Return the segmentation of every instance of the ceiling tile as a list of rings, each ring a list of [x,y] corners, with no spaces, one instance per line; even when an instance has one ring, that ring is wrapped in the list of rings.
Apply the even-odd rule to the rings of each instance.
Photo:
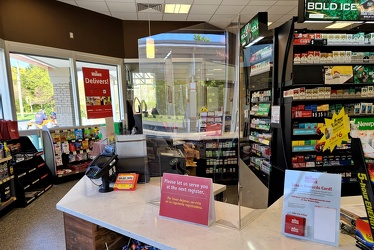
[[[296,7],[289,12],[286,14],[291,14],[297,16],[298,14],[298,7]]]
[[[246,5],[251,1],[249,0],[222,0],[221,6],[222,5]]]
[[[223,22],[230,22],[230,23],[234,20],[236,20],[237,16],[235,15],[230,15],[226,14],[228,15],[216,15],[212,16],[211,21],[219,21],[221,20]]]
[[[136,5],[133,1],[133,3],[125,3],[111,2],[107,2],[108,7],[110,11],[125,12],[137,12]]]
[[[211,19],[212,15],[208,15],[200,14],[202,15],[196,14],[198,15],[193,14],[189,14],[187,18],[187,21],[203,21],[207,22]]]
[[[270,7],[271,6],[267,6],[263,5],[264,6],[247,6],[239,13],[242,14],[257,14],[259,12],[263,12],[267,11]]]
[[[220,5],[216,11],[216,14],[238,14],[243,10],[245,6],[241,5],[232,6],[230,5]]]
[[[111,3],[109,2],[114,3],[135,3],[135,1],[133,0],[104,0],[108,3]]]
[[[69,4],[76,6],[77,6],[76,2],[73,0],[59,0],[57,1]]]
[[[293,18],[293,15],[284,15],[278,19],[277,22],[285,23],[286,22]]]
[[[110,16],[112,16],[111,13],[112,12],[106,11],[95,11],[98,13]]]
[[[258,1],[257,0],[249,2],[248,6],[262,6],[260,5],[271,6],[273,5],[277,2],[275,1],[268,1],[262,0],[264,1]]]
[[[119,19],[126,20],[137,20],[138,18],[138,17],[137,13],[133,12],[135,13],[121,12],[111,11],[112,16]]]
[[[138,16],[139,20],[148,20],[157,21],[162,20],[163,14],[161,13],[138,13]]]
[[[216,11],[218,7],[214,5],[193,5],[191,8],[189,13],[192,14],[214,14]]]
[[[163,20],[168,21],[186,21],[188,14],[164,14],[163,16]]]
[[[194,3],[195,4],[215,4],[219,5],[222,1],[223,0],[195,0]]]
[[[149,4],[147,3],[151,4],[164,4],[164,0],[135,0],[136,4],[137,3]]]
[[[169,3],[170,4],[193,4],[193,0],[165,0],[165,4]],[[144,0],[146,1],[148,0]]]
[[[101,2],[92,1],[94,2],[82,1],[77,2],[78,6],[84,8],[94,11],[99,12],[105,11],[109,11],[107,6],[105,2],[101,1]]]
[[[294,6],[294,7],[296,6],[297,8],[298,4],[298,1],[296,0],[292,1],[278,1],[274,4],[275,6],[284,5]]]
[[[276,21],[284,15],[277,14],[274,14],[270,15],[269,13],[268,17],[268,21],[271,22],[278,22]]]
[[[296,6],[273,6],[271,7],[267,10],[269,14],[286,14],[292,10]]]
[[[239,18],[240,18],[240,23],[246,23],[250,21],[256,14],[254,13],[252,14],[241,14]]]
[[[87,2],[85,3],[90,2],[105,2],[102,0],[75,0],[75,3],[76,1],[79,5],[79,2]]]

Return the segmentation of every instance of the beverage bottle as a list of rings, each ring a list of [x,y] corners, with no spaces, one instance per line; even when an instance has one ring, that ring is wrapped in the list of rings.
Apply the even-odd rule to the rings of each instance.
[[[0,159],[3,159],[4,157],[4,148],[2,143],[0,143]]]
[[[7,157],[11,157],[11,152],[9,147],[8,147],[6,142],[4,142],[4,153],[5,159]]]

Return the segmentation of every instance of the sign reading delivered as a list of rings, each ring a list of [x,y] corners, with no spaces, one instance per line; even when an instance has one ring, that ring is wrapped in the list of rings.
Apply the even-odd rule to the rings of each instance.
[[[82,68],[84,81],[84,85],[86,100],[87,118],[90,119],[112,117],[112,107],[111,100],[110,83],[109,70],[103,69],[86,68]]]

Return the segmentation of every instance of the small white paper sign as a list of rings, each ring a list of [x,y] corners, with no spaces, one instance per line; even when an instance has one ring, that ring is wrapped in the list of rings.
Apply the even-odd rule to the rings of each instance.
[[[341,175],[337,174],[330,174],[313,172],[290,170],[286,170],[284,190],[282,220],[282,234],[292,237],[321,243],[335,246],[339,245],[340,226],[339,228],[340,214],[341,180]]]

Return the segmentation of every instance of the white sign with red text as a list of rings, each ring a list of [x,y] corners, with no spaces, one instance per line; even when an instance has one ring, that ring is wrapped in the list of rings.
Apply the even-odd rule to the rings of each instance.
[[[282,220],[282,234],[288,236],[335,246],[339,245],[340,226],[339,228],[340,216],[341,180],[341,174],[331,174],[314,172],[290,170],[286,170],[284,190]]]

